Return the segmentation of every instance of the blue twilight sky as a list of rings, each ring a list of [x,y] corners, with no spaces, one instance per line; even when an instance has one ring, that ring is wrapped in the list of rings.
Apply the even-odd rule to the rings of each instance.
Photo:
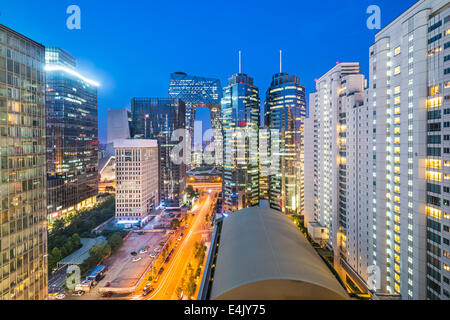
[[[273,74],[279,70],[279,50],[283,50],[283,71],[298,75],[307,92],[314,91],[314,79],[319,77],[335,65],[336,61],[359,61],[364,73],[368,75],[368,57],[369,47],[373,42],[375,31],[366,28],[367,6],[374,4],[381,8],[381,23],[383,27],[417,1],[411,0],[340,0],[305,1],[297,0],[174,0],[170,1],[64,0],[27,0],[15,1],[1,0],[0,5],[0,23],[21,33],[44,45],[62,47],[78,59],[79,70],[85,75],[101,83],[98,93],[99,137],[102,142],[106,139],[106,109],[128,107],[132,96],[167,96],[169,73],[176,71],[183,71],[191,74],[219,78],[225,87],[229,76],[238,71],[238,49],[243,51],[243,71],[254,78],[255,85],[259,87],[262,103]],[[70,30],[66,28],[67,6],[77,4],[81,10],[81,30]],[[199,110],[197,119],[204,121],[204,129],[210,127],[208,111]]]

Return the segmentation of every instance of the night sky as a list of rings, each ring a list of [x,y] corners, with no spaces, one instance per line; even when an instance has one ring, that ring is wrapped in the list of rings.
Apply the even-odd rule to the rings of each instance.
[[[307,92],[314,91],[314,79],[319,77],[335,65],[337,61],[344,62],[356,61],[361,63],[363,73],[368,74],[369,47],[373,42],[376,31],[366,28],[367,7],[373,4],[381,7],[381,22],[382,28],[417,1],[413,0],[305,1],[230,0],[226,1],[210,0],[134,1],[78,0],[32,0],[10,1],[3,0],[0,4],[0,23],[23,34],[44,45],[62,47],[78,59],[79,72],[101,83],[98,93],[99,123],[99,137],[102,142],[106,140],[106,109],[129,107],[131,96],[167,96],[170,72],[181,71],[196,75],[219,78],[224,87],[232,74],[238,72],[238,49],[243,51],[243,71],[254,78],[255,85],[259,87],[262,104],[273,74],[279,71],[279,50],[283,50],[283,71],[298,75]],[[66,28],[67,6],[77,4],[81,10],[81,30],[70,30]],[[198,118],[204,121],[204,130],[210,126],[208,111],[204,109],[198,111]]]

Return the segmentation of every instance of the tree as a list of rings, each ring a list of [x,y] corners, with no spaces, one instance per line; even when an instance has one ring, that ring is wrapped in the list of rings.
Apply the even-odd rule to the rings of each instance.
[[[53,258],[56,262],[60,261],[62,258],[61,250],[57,247],[56,247],[54,248],[53,248],[51,253]]]
[[[55,232],[59,232],[63,230],[65,226],[65,223],[63,219],[59,218],[54,221],[52,225],[52,231]]]
[[[176,230],[177,229],[178,229],[180,225],[180,221],[177,219],[175,218],[171,220],[170,225],[171,228]]]
[[[114,252],[115,251],[123,244],[123,240],[119,232],[115,232],[115,233],[111,235],[108,239],[108,241],[112,251]]]

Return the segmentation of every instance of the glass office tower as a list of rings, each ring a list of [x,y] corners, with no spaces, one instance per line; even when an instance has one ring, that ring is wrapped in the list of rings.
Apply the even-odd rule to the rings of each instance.
[[[44,46],[0,24],[0,193],[0,300],[38,300],[47,298],[47,236],[45,142],[45,101]]]
[[[133,98],[131,101],[132,116],[131,135],[133,138],[144,139],[155,139],[158,141],[160,155],[159,159],[160,187],[159,193],[161,199],[167,207],[177,207],[181,204],[182,198],[182,194],[184,190],[186,177],[186,166],[185,162],[178,164],[172,161],[170,157],[171,150],[180,142],[176,141],[172,141],[172,135],[175,130],[180,129],[185,129],[185,103],[179,99],[173,98]]]
[[[96,202],[96,198],[98,191],[98,174],[97,170],[98,158],[97,84],[97,83],[82,76],[76,70],[76,60],[67,52],[59,48],[46,47],[46,73],[47,145],[47,201],[48,217],[50,225],[56,219],[78,210],[93,206]]]
[[[299,84],[299,77],[285,73],[278,73],[273,76],[271,84],[266,93],[265,110],[265,118],[266,124],[271,133],[275,131],[280,134],[276,137],[272,137],[271,144],[276,143],[278,144],[277,148],[280,152],[276,158],[278,162],[277,169],[270,172],[269,181],[269,199],[271,208],[290,214],[301,214],[303,211],[304,186],[303,185],[303,130],[304,120],[306,116],[306,105],[305,90],[303,86]]]
[[[222,126],[221,113],[221,107],[220,103],[222,96],[222,92],[220,80],[218,79],[189,75],[183,72],[175,72],[170,75],[169,93],[169,97],[181,99],[185,102],[186,108],[186,129],[194,141],[193,136],[195,117],[197,107],[206,107],[209,109],[211,118],[211,124],[213,131],[215,146],[221,150],[222,146],[221,131]],[[222,165],[222,153],[218,152],[216,155],[216,165]],[[193,161],[193,166],[195,166],[195,161]]]
[[[248,207],[258,205],[259,201],[259,172],[258,149],[260,114],[260,101],[258,88],[253,85],[253,79],[245,74],[239,73],[232,76],[229,80],[229,85],[223,89],[222,108],[222,122],[224,135],[223,170],[223,213],[229,214],[237,210]]]

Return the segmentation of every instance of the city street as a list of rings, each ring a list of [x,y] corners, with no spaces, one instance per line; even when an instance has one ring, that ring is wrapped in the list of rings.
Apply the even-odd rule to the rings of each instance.
[[[198,204],[193,208],[194,216],[191,225],[183,238],[180,243],[175,249],[173,256],[168,265],[164,265],[165,271],[162,273],[161,278],[158,283],[154,284],[155,289],[152,293],[145,297],[142,296],[142,289],[149,281],[144,281],[142,282],[131,299],[160,300],[168,300],[179,299],[175,293],[176,289],[179,284],[184,272],[185,267],[189,262],[191,255],[194,250],[195,243],[200,241],[202,238],[202,234],[209,224],[205,220],[205,216],[211,213],[211,206],[213,202],[214,192],[201,198]]]

